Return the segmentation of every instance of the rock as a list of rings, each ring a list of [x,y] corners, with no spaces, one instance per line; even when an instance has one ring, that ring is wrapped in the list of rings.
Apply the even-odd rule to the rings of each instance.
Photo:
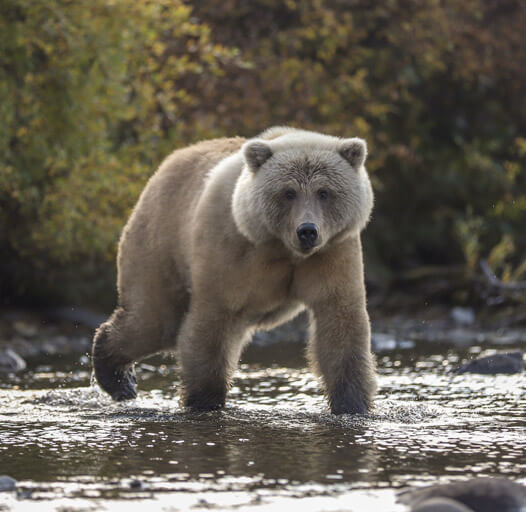
[[[70,351],[74,353],[78,353],[90,351],[91,345],[91,339],[84,337],[76,337],[69,340],[69,345]]]
[[[132,479],[129,484],[130,488],[133,489],[141,489],[143,486],[142,482],[140,480],[136,479]]]
[[[12,350],[14,351],[23,358],[27,358],[39,356],[41,351],[40,352],[39,344],[35,342],[35,339],[31,342],[25,339],[21,338],[14,338],[9,344]]]
[[[487,340],[490,343],[498,345],[507,345],[518,344],[520,345],[526,341],[526,338],[524,330],[511,330],[503,332],[499,330],[493,333],[488,333]]]
[[[523,356],[522,352],[518,351],[516,352],[498,353],[493,355],[482,357],[472,360],[456,369],[453,373],[460,374],[469,373],[488,374],[492,375],[497,374],[508,374],[521,373],[524,367]]]
[[[387,351],[389,350],[413,348],[415,346],[415,342],[411,340],[399,340],[392,335],[384,333],[376,332],[372,334],[371,341],[372,350],[376,352]]]
[[[41,347],[43,354],[51,356],[59,354],[65,354],[70,351],[69,342],[70,340],[65,336],[60,335],[50,337],[43,342]]]
[[[17,372],[26,369],[26,363],[17,353],[12,350],[8,348],[9,349],[0,349],[0,373],[6,373]]]
[[[0,478],[0,492],[4,492],[16,490],[17,481],[11,477],[5,475],[1,475]]]
[[[36,336],[38,332],[38,328],[36,325],[25,322],[21,320],[13,322],[13,327],[16,332],[20,335],[26,338],[31,338]]]
[[[473,325],[475,318],[475,314],[472,308],[455,307],[451,310],[450,315],[454,322],[458,324],[458,325],[467,326]]]
[[[458,502],[474,512],[518,512],[526,506],[526,486],[520,484],[504,478],[476,478],[471,480],[445,484],[439,484],[420,489],[405,491],[399,495],[399,501],[409,506],[412,512],[466,512],[461,508],[439,508],[435,510],[431,508],[420,508],[432,499],[438,498],[447,499],[445,503],[452,507]]]
[[[397,347],[397,343],[395,338],[391,335],[383,333],[373,333],[371,337],[371,345],[373,351],[379,351],[392,350]]]
[[[473,509],[467,507],[458,501],[447,498],[431,498],[420,503],[411,509],[411,512],[474,512]]]

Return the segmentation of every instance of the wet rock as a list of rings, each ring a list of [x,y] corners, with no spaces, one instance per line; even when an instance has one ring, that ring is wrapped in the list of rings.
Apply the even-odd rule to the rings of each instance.
[[[456,369],[454,373],[458,374],[471,373],[496,375],[494,374],[513,374],[522,372],[524,365],[522,352],[518,351],[516,352],[498,353],[493,355],[482,357],[472,360]]]
[[[88,337],[84,336],[49,335],[45,337],[34,339],[30,341],[23,338],[16,338],[6,343],[8,347],[25,359],[43,356],[50,356],[65,355],[90,351],[91,341]]]
[[[31,342],[25,339],[21,338],[14,338],[9,344],[11,349],[21,356],[23,358],[29,358],[38,356],[40,353],[39,343]]]
[[[4,492],[16,490],[17,481],[11,477],[5,475],[1,475],[0,478],[0,492]]]
[[[44,341],[42,345],[42,350],[45,355],[51,355],[66,354],[71,351],[69,346],[70,340],[66,336],[60,335],[51,337]]]
[[[144,486],[143,485],[141,481],[137,479],[134,479],[130,481],[129,486],[132,489],[140,489]]]
[[[70,352],[76,353],[90,351],[91,345],[91,339],[84,337],[78,337],[69,339],[69,346]]]
[[[467,507],[458,501],[447,498],[431,498],[420,503],[411,509],[411,512],[474,512],[473,509]]]
[[[0,373],[4,372],[5,373],[17,372],[26,369],[26,363],[17,353],[12,350],[8,348],[9,349],[0,349]]]
[[[451,310],[450,315],[452,319],[456,324],[464,326],[469,326],[474,324],[475,318],[475,314],[472,308],[455,307]]]
[[[524,330],[511,330],[503,332],[499,330],[493,333],[488,333],[487,342],[497,345],[503,345],[520,344],[526,341]]]
[[[387,351],[389,350],[413,348],[415,344],[413,340],[401,340],[394,337],[393,335],[384,333],[376,333],[376,332],[372,334],[371,341],[372,350],[376,352]]]
[[[526,506],[526,487],[520,484],[504,478],[476,478],[471,480],[452,483],[435,485],[421,489],[405,491],[399,495],[399,501],[409,506],[412,512],[464,512],[463,508],[444,508],[440,509],[422,508],[429,500],[438,498],[445,499],[452,503],[445,502],[451,507],[458,502],[474,512],[518,512]]]
[[[484,342],[484,337],[480,333],[472,331],[473,330],[462,328],[456,328],[454,329],[446,330],[443,332],[435,333],[439,341],[446,341],[453,344],[458,347],[467,347],[471,346],[475,344]]]
[[[453,329],[437,328],[427,326],[426,330],[421,327],[417,328],[407,334],[408,337],[419,342],[443,344],[452,344],[457,347],[462,348],[491,341],[486,333],[475,330],[471,328],[457,327]]]
[[[373,351],[379,351],[392,350],[396,348],[397,344],[396,339],[392,335],[384,333],[373,333],[371,339],[371,345]]]
[[[26,338],[31,338],[36,336],[38,332],[38,328],[35,324],[25,322],[21,320],[13,322],[13,327],[16,332],[20,335]]]

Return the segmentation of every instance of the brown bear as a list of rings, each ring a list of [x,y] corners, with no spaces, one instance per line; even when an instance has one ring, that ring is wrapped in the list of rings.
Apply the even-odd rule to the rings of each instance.
[[[321,376],[332,413],[365,413],[370,409],[376,386],[375,362],[370,349],[370,326],[366,305],[360,233],[369,219],[374,197],[365,167],[366,143],[360,138],[344,139],[286,127],[274,127],[254,139],[228,138],[204,141],[172,153],[149,180],[123,232],[118,253],[118,307],[94,335],[93,368],[100,386],[117,401],[136,397],[135,362],[151,354],[175,349],[181,369],[183,405],[198,410],[212,410],[222,407],[242,350],[256,329],[268,329],[290,319],[306,308],[311,318],[311,336],[308,352],[314,371]]]

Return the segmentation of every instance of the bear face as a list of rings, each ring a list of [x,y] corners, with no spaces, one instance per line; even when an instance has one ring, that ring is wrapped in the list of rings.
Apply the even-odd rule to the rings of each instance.
[[[359,138],[341,139],[306,131],[294,130],[270,140],[265,140],[265,132],[261,138],[248,141],[242,148],[243,169],[236,185],[233,198],[233,214],[239,231],[255,244],[277,237],[293,254],[306,258],[332,242],[360,232],[365,226],[372,210],[373,196],[371,186],[364,164],[367,153],[365,141]]]

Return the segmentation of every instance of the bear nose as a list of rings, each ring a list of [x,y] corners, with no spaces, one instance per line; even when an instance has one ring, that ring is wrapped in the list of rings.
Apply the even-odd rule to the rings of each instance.
[[[297,229],[297,235],[300,242],[302,248],[305,249],[314,247],[318,238],[319,232],[318,228],[315,224],[311,223],[302,223]]]

